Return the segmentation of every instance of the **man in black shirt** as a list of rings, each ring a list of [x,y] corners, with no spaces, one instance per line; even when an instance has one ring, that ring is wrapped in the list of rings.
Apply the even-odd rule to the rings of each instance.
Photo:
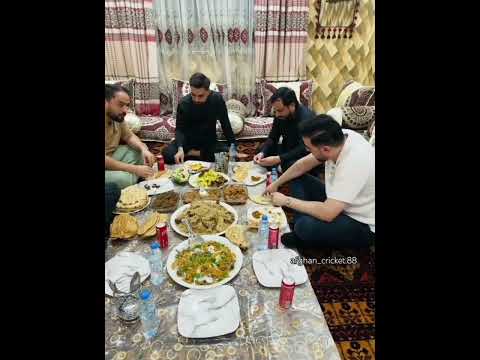
[[[216,128],[216,121],[220,121],[223,132],[229,144],[236,144],[234,134],[231,127],[225,102],[220,94],[209,90],[210,85],[210,81],[204,74],[198,73],[194,73],[189,80],[191,93],[183,97],[177,108],[175,139],[162,153],[167,164],[175,164],[183,163],[186,156],[197,158],[204,161],[215,162],[214,154],[217,143]]]
[[[266,167],[278,166],[280,163],[283,173],[296,161],[308,154],[297,126],[302,122],[315,116],[314,112],[299,103],[294,91],[290,88],[282,87],[277,90],[271,97],[272,106],[275,111],[275,116],[271,130],[268,138],[262,147],[259,153],[255,155],[254,161],[260,165]],[[283,143],[279,144],[280,135]]]

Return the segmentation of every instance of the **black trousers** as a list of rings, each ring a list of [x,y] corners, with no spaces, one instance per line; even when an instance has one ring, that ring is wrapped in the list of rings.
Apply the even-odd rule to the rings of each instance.
[[[322,248],[326,247],[343,248],[359,248],[368,247],[370,242],[373,242],[375,235],[370,229],[368,225],[360,222],[342,213],[335,218],[332,222],[326,222],[302,213],[296,212],[295,219],[294,232],[301,241],[300,246],[306,248]],[[319,179],[309,174],[305,174],[291,182],[291,187],[292,196],[299,199],[309,201],[326,201],[325,185]]]
[[[114,216],[113,212],[120,197],[121,192],[117,184],[113,183],[105,183],[105,238],[108,238],[110,231],[110,226],[113,220]]]
[[[186,141],[183,146],[185,156],[185,160],[193,159],[210,162],[215,162],[215,152],[224,152],[228,151],[228,143],[213,142],[215,143],[194,143]],[[175,164],[175,159],[174,157],[178,150],[178,146],[174,140],[162,152],[163,156],[166,164]],[[187,156],[187,154],[191,149],[200,151],[200,158]]]

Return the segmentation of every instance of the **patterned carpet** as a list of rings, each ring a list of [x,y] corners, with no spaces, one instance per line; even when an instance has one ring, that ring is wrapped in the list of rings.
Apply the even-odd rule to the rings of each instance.
[[[325,265],[305,264],[311,283],[324,314],[342,359],[349,360],[375,360],[375,248],[364,250],[341,249],[329,250],[315,250],[299,249],[303,257],[310,259],[317,259],[318,264],[322,258],[355,258],[357,262],[351,265]],[[238,151],[248,155],[246,161],[252,160],[257,148],[264,141],[240,141]],[[153,153],[159,153],[166,144],[154,143],[147,143]],[[289,194],[288,184],[280,188],[281,193]],[[289,209],[285,210],[290,223],[293,215]]]

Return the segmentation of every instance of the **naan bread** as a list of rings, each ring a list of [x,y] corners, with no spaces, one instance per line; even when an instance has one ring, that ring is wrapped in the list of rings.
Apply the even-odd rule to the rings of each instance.
[[[140,209],[145,206],[148,202],[148,195],[146,190],[142,188],[135,185],[127,187],[122,190],[120,198],[117,204],[117,210],[122,211],[132,211]]]
[[[226,230],[225,234],[227,238],[228,239],[242,250],[247,250],[249,247],[249,241],[246,239],[245,234],[245,230],[244,226],[240,225],[232,225]]]
[[[138,224],[136,218],[128,214],[120,214],[115,217],[112,223],[111,228],[111,237],[114,239],[129,239],[133,237],[137,234],[138,228]]]

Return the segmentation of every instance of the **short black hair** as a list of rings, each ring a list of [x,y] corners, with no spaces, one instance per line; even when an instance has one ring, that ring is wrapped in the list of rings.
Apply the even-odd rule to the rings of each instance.
[[[207,90],[209,90],[210,86],[210,79],[207,77],[202,73],[194,73],[190,78],[189,82],[190,86],[190,87],[199,88],[203,88]]]
[[[292,104],[292,103],[295,104],[295,108],[298,108],[299,103],[295,93],[293,90],[287,87],[281,87],[270,97],[270,101],[272,104],[279,99],[281,100],[284,106],[288,106]]]
[[[124,92],[128,94],[130,97],[130,94],[127,88],[121,85],[117,84],[105,84],[105,99],[106,101],[110,101],[115,95],[118,92]]]
[[[310,139],[311,143],[316,146],[329,146],[336,147],[344,143],[345,136],[339,123],[333,119],[330,115],[324,114],[320,114],[299,124],[299,131],[302,137],[306,137]]]

